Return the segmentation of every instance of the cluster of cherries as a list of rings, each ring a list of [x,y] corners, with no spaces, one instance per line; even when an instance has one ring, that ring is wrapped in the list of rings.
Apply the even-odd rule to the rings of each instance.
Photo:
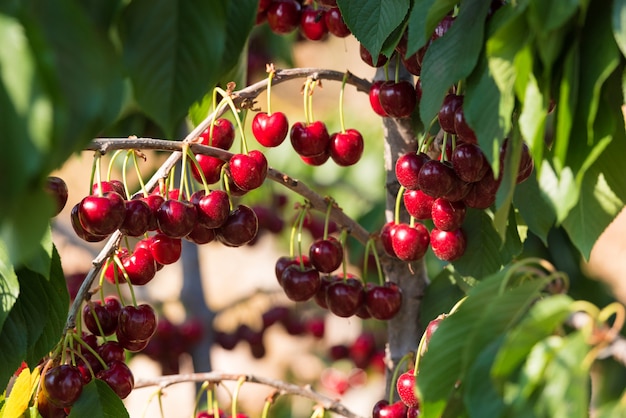
[[[316,41],[325,39],[328,33],[341,38],[349,36],[351,32],[344,22],[340,11],[337,6],[336,0],[321,0],[311,1],[289,0],[261,0],[258,7],[256,23],[260,24],[266,21],[273,33],[282,35],[289,34],[299,28],[303,36],[310,40]]]
[[[278,259],[275,265],[275,274],[278,282],[289,299],[298,302],[304,302],[312,299],[321,307],[340,317],[348,318],[354,315],[364,319],[371,318],[382,320],[388,320],[395,316],[401,307],[402,299],[401,289],[394,282],[386,282],[380,286],[372,283],[364,283],[354,275],[346,273],[335,273],[342,264],[344,251],[343,246],[339,240],[332,236],[315,240],[310,246],[308,255],[296,256],[283,256]]]
[[[372,418],[414,418],[419,416],[420,412],[419,408],[420,404],[419,398],[416,392],[416,374],[415,369],[411,369],[401,374],[396,381],[395,388],[400,399],[391,403],[387,400],[380,400],[373,406]],[[445,317],[445,315],[440,315],[428,324],[424,333],[423,340],[420,345],[421,351],[416,355],[421,356],[426,352],[431,337]]]

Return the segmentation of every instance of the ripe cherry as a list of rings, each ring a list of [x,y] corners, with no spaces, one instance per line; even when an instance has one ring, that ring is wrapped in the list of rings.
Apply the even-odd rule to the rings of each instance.
[[[257,150],[253,150],[246,154],[236,154],[229,160],[229,168],[231,177],[236,186],[243,191],[249,191],[260,187],[263,183],[267,174],[268,164],[264,154]]]
[[[224,224],[216,230],[217,238],[225,245],[233,247],[238,247],[246,244],[254,239],[258,232],[258,220],[254,211],[249,207],[243,204],[238,206],[230,212]]]
[[[55,204],[55,208],[52,214],[53,217],[58,215],[62,211],[66,204],[68,199],[68,190],[67,185],[64,180],[58,177],[54,176],[49,176],[46,181],[45,187],[45,191],[50,195],[53,200]]]
[[[122,399],[125,399],[131,392],[134,386],[134,377],[131,371],[125,363],[121,361],[113,361],[109,366],[109,368],[101,371],[97,375],[97,377],[109,385],[114,392]]]
[[[230,209],[230,204],[228,194],[221,190],[213,190],[206,194],[204,190],[200,190],[191,195],[190,201],[196,206],[198,223],[208,228],[217,228],[223,225],[229,215]]]
[[[460,228],[465,218],[466,206],[462,201],[452,202],[444,198],[436,198],[433,204],[431,212],[434,226],[438,229],[445,231],[451,231]]]
[[[449,261],[453,261],[461,257],[465,253],[466,247],[466,239],[463,230],[459,228],[459,229],[451,231],[444,231],[434,228],[431,232],[430,239],[430,243],[435,256],[442,260]]]
[[[145,234],[150,226],[153,215],[151,208],[145,200],[132,199],[125,202],[126,212],[124,220],[119,229],[124,235],[136,237]]]
[[[275,267],[275,275],[280,285],[282,286],[282,275],[284,271],[289,265],[296,264],[296,265],[300,264],[300,257],[281,256],[276,262]],[[302,259],[304,266],[308,267],[312,267],[312,266],[307,256],[303,254]]]
[[[200,168],[199,170],[195,163],[191,165],[193,178],[202,183],[202,178],[199,171],[201,171],[205,178],[207,184],[214,184],[220,180],[221,170],[225,162],[222,160],[216,157],[200,154],[194,154]]]
[[[453,185],[454,187],[456,174],[454,172],[450,164],[448,163],[437,160],[430,160],[425,162],[420,170],[418,177],[419,188],[425,193],[435,198],[443,196],[452,191]]]
[[[365,294],[365,305],[370,315],[376,319],[383,320],[387,320],[393,318],[401,308],[402,300],[402,293],[401,289],[396,283],[390,282],[385,282],[383,286],[377,285],[370,285],[366,286]]]
[[[82,315],[87,329],[94,335],[102,335],[107,336],[113,334],[117,328],[118,324],[118,317],[121,310],[121,305],[119,300],[111,295],[105,298],[104,305],[99,301],[87,302],[83,307]],[[98,323],[100,324],[100,328],[98,327]],[[99,330],[102,329],[102,334]]]
[[[97,348],[97,352],[107,365],[111,364],[115,361],[123,362],[126,358],[124,347],[119,344],[119,342],[110,340],[105,342]]]
[[[252,132],[257,141],[262,145],[266,147],[278,147],[285,139],[289,130],[289,123],[287,118],[283,112],[273,112],[270,116],[265,112],[260,112],[255,115],[252,124]]]
[[[412,216],[417,219],[423,220],[432,218],[432,207],[435,199],[420,190],[406,190],[403,196],[403,202],[408,213]]]
[[[85,231],[89,232],[90,234],[104,236],[111,234],[121,226],[126,215],[125,202],[121,195],[115,192],[106,192],[103,196],[91,195],[82,199],[79,205],[78,212],[79,220]]]
[[[340,11],[337,7],[332,7],[326,11],[325,16],[325,22],[329,32],[335,36],[343,38],[349,36],[351,33],[350,29],[347,27]]]
[[[285,268],[281,277],[282,288],[289,299],[297,302],[301,302],[311,299],[317,292],[320,286],[320,276],[318,271],[312,267],[305,266],[301,268],[300,264],[291,264]]]
[[[326,239],[321,239],[313,242],[309,248],[309,258],[312,264],[319,272],[326,273],[331,273],[337,269],[341,264],[343,260],[343,247],[339,241],[333,237],[329,237]]]
[[[365,296],[363,285],[359,279],[353,277],[350,277],[333,282],[326,288],[326,303],[330,311],[337,316],[346,318],[355,315],[360,306],[364,304]]]
[[[415,408],[419,407],[419,401],[417,397],[416,390],[416,381],[413,369],[408,371],[401,374],[398,378],[396,382],[396,387],[398,394],[403,402],[407,407],[411,407]]]
[[[138,248],[133,251],[133,253],[123,258],[122,263],[130,281],[134,285],[144,285],[151,281],[155,277],[157,269],[157,264],[151,251],[147,248]]]
[[[296,0],[273,0],[266,12],[268,24],[273,33],[280,34],[286,34],[290,33],[297,28],[300,22],[301,6]]]
[[[475,182],[480,180],[486,173],[489,169],[489,165],[482,151],[477,145],[469,143],[462,143],[457,145],[453,152],[451,159],[454,171],[461,180],[468,182]]]
[[[301,31],[306,38],[310,40],[317,41],[323,39],[328,32],[325,17],[326,11],[323,9],[315,9],[309,6],[304,8],[301,14],[300,25]]]
[[[154,333],[156,331],[157,323],[156,315],[154,310],[149,304],[141,304],[137,306],[128,305],[122,308],[119,315],[118,324],[118,331],[131,341],[147,341]]]
[[[398,258],[405,261],[414,261],[423,257],[428,249],[429,241],[429,233],[427,229],[423,224],[417,222],[412,226],[402,223],[393,226],[392,239],[392,243],[393,249]]]
[[[419,189],[419,183],[418,179],[419,173],[423,165],[431,159],[425,153],[415,153],[411,152],[406,154],[401,155],[396,162],[395,167],[395,172],[398,182],[407,189],[411,190],[415,190]]]
[[[404,80],[397,82],[387,81],[380,86],[379,97],[380,103],[384,111],[390,116],[396,118],[402,118],[409,117],[415,108],[417,103],[415,88],[411,82]]]
[[[74,206],[71,211],[70,219],[72,227],[77,236],[85,241],[90,242],[98,242],[106,239],[107,235],[98,235],[87,231],[82,225],[80,221],[79,216],[80,203]]]
[[[374,112],[380,116],[385,117],[389,116],[386,112],[381,105],[380,100],[380,88],[385,81],[381,80],[378,80],[373,82],[370,88],[369,93],[369,98],[370,104]]]
[[[381,54],[378,55],[375,63],[373,60],[373,58],[369,51],[361,43],[359,49],[361,59],[367,64],[372,67],[381,67],[388,61],[387,57]]]
[[[43,391],[45,395],[52,404],[58,407],[68,407],[74,404],[81,395],[83,387],[83,378],[78,368],[68,364],[63,364],[57,366],[51,367],[46,373],[43,380]]]
[[[190,201],[173,199],[169,198],[162,203],[156,213],[157,223],[160,231],[171,238],[181,238],[187,235],[192,230],[197,218],[197,214],[195,206]]]
[[[177,238],[173,238],[159,232],[149,239],[149,247],[156,262],[163,264],[171,264],[177,261],[180,257],[182,250],[181,240]]]
[[[210,146],[226,150],[230,149],[234,141],[235,135],[235,129],[233,124],[230,120],[223,118],[219,118],[214,122],[212,127],[207,128],[200,136],[200,144]],[[211,134],[211,129],[212,131],[212,137]]]
[[[349,128],[344,132],[334,133],[330,138],[329,148],[330,156],[337,165],[344,166],[350,166],[356,164],[361,158],[364,148],[364,141],[362,136],[358,130]]]
[[[290,141],[295,151],[300,155],[306,157],[312,157],[317,156],[326,152],[330,142],[330,138],[325,124],[320,121],[316,121],[307,125],[301,122],[296,122],[292,127],[290,133]]]
[[[392,241],[393,227],[395,224],[394,220],[384,224],[380,232],[380,236],[381,242],[385,251],[388,255],[394,257],[398,257],[393,249]]]
[[[455,128],[455,113],[457,108],[462,106],[463,100],[463,96],[456,95],[451,93],[446,96],[440,109],[438,115],[439,124],[444,131],[454,134],[456,133]]]

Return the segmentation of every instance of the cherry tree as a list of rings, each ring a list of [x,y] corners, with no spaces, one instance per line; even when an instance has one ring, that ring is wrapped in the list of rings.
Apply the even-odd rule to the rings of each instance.
[[[196,244],[241,247],[254,241],[269,215],[247,202],[255,192],[267,197],[269,182],[297,199],[288,251],[276,261],[277,289],[295,304],[308,303],[335,316],[385,323],[385,390],[371,402],[371,416],[618,416],[624,413],[624,341],[621,335],[626,309],[579,270],[600,235],[623,208],[626,188],[619,164],[626,153],[623,107],[623,74],[626,50],[626,2],[573,1],[560,4],[538,0],[503,1],[367,0],[116,1],[96,2],[65,0],[58,2],[9,2],[0,7],[0,32],[5,42],[0,54],[0,131],[4,146],[0,158],[0,362],[1,416],[129,416],[122,400],[139,387],[196,382],[199,394],[214,396],[215,384],[235,380],[230,415],[237,416],[238,390],[247,383],[275,388],[262,413],[269,417],[276,396],[296,396],[312,399],[312,415],[359,416],[340,401],[306,387],[244,371],[239,374],[214,372],[206,352],[220,338],[210,326],[189,323],[187,338],[203,342],[194,348],[194,374],[147,379],[134,375],[126,363],[128,353],[150,352],[150,341],[160,332],[175,332],[134,291],[149,284],[163,266],[183,260],[186,280],[180,298],[199,317],[211,319],[215,314],[201,297]],[[344,126],[345,88],[356,89],[380,119],[384,134],[385,197],[375,222],[360,222],[344,213],[341,191],[330,197],[285,169],[276,169],[265,150],[286,145],[299,165],[357,166],[368,145],[359,130]],[[371,73],[363,75],[320,68],[278,68],[269,61],[265,80],[246,83],[247,55],[252,35],[263,28],[284,39],[299,34],[308,42],[354,35]],[[52,223],[67,201],[68,189],[62,178],[49,176],[78,151],[94,154],[87,194],[71,211],[72,232],[83,241],[102,243],[71,299],[61,261],[51,234]],[[314,91],[326,82],[340,85],[340,130],[334,133],[313,116]],[[272,86],[301,79],[305,120],[293,122],[272,105]],[[360,243],[374,283],[346,271],[348,241]],[[314,212],[323,223],[310,248],[302,248],[301,233]],[[277,306],[263,321],[286,321],[289,312]],[[138,159],[161,161],[152,174],[139,169]],[[122,178],[110,178],[115,163],[122,167]],[[210,402],[204,416],[216,414]],[[266,92],[267,105],[256,99]]]

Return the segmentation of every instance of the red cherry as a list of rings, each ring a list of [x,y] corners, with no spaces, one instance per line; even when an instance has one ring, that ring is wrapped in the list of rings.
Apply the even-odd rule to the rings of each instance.
[[[387,57],[381,54],[378,55],[376,62],[373,61],[373,58],[368,50],[361,44],[360,45],[359,50],[361,59],[367,64],[372,67],[381,67],[388,61]]]
[[[143,248],[138,248],[130,255],[123,258],[122,263],[130,281],[134,285],[144,285],[151,281],[156,276],[157,267],[156,262],[152,253],[149,249]]]
[[[306,38],[310,40],[317,41],[323,39],[328,32],[326,25],[325,16],[326,13],[324,9],[315,9],[312,7],[308,6],[301,12],[300,27],[301,31]]]
[[[155,231],[158,227],[156,217],[156,213],[158,209],[165,200],[162,195],[156,194],[149,194],[151,195],[139,198],[148,204],[151,211],[151,215],[149,219],[148,226],[148,231]]]
[[[372,317],[381,320],[387,320],[393,318],[401,308],[402,300],[402,292],[400,288],[396,283],[390,282],[386,282],[383,286],[375,285],[370,285],[366,287],[365,294],[365,303],[367,310]]]
[[[462,201],[452,202],[444,198],[438,198],[433,202],[431,213],[435,228],[446,231],[451,231],[460,228],[465,218],[466,206]]]
[[[442,260],[449,261],[453,261],[461,257],[465,253],[466,245],[466,240],[465,235],[462,229],[459,229],[451,231],[444,231],[434,228],[431,232],[430,239],[430,243],[435,256]]]
[[[102,181],[99,183],[94,183],[92,186],[92,195],[102,195],[107,192],[115,192],[119,194],[125,199],[127,198],[125,188],[122,182],[118,180],[112,180],[110,181]]]
[[[385,81],[381,80],[378,80],[373,82],[370,88],[369,93],[369,98],[370,104],[375,113],[383,117],[387,117],[389,116],[383,108],[380,103],[380,88]]]
[[[257,188],[261,186],[266,178],[268,166],[265,156],[259,150],[253,150],[246,154],[236,154],[229,160],[229,168],[232,179],[236,186],[245,191],[249,191]]]
[[[200,154],[194,154],[200,168],[200,169],[194,164],[191,165],[193,178],[198,182],[202,182],[202,178],[200,174],[200,170],[204,176],[207,184],[214,184],[220,180],[221,172],[222,168],[225,163],[224,161],[216,157]]]
[[[419,407],[419,401],[417,397],[416,390],[416,381],[415,376],[413,370],[408,371],[403,373],[397,378],[396,387],[398,394],[403,402],[407,407],[411,407],[415,408]]]
[[[141,304],[137,306],[128,305],[122,308],[119,315],[118,324],[118,331],[131,341],[146,341],[155,333],[157,325],[156,315],[154,309],[149,304]]]
[[[464,115],[463,106],[461,105],[456,108],[454,115],[454,129],[456,134],[458,138],[466,143],[470,143],[477,144],[477,139],[474,130],[468,125]]]
[[[289,130],[289,123],[287,118],[283,112],[274,112],[270,115],[264,112],[260,112],[255,115],[252,124],[252,132],[257,141],[262,145],[266,147],[278,147],[285,139]]]
[[[301,122],[296,122],[292,127],[290,133],[290,141],[295,151],[300,155],[306,157],[313,157],[322,154],[326,152],[330,142],[330,138],[325,124],[320,121],[316,121],[307,125]]]
[[[286,34],[290,33],[297,28],[300,22],[301,6],[296,0],[273,0],[266,12],[268,24],[273,33],[280,34]]]
[[[281,283],[287,297],[291,300],[298,302],[309,300],[316,294],[320,286],[320,279],[319,272],[312,267],[304,267],[302,270],[299,264],[291,264],[285,268],[281,277]]]
[[[359,161],[362,155],[364,148],[364,141],[362,136],[358,130],[349,128],[344,132],[335,133],[331,135],[329,149],[331,157],[335,163],[341,166],[349,166],[353,165]]]
[[[330,153],[327,149],[323,153],[315,156],[308,157],[304,156],[300,156],[301,160],[306,164],[312,166],[320,166],[324,164],[330,157]]]
[[[124,362],[119,361],[115,361],[110,364],[108,369],[103,370],[98,373],[97,377],[109,385],[114,392],[122,399],[126,398],[130,393],[134,386],[134,378],[132,372]]]
[[[339,276],[335,275],[325,275],[321,277],[320,286],[314,297],[315,302],[321,307],[328,310],[328,306],[326,300],[327,290],[330,285],[335,282],[342,280]]]
[[[415,190],[419,189],[419,183],[418,179],[419,173],[423,165],[431,159],[425,153],[415,153],[411,152],[406,154],[401,155],[396,162],[395,167],[395,173],[399,183],[407,189],[411,190]]]
[[[438,160],[430,160],[425,162],[420,170],[418,177],[419,188],[425,193],[435,198],[443,196],[451,192],[455,182],[456,175],[450,164],[446,162],[442,162]]]
[[[103,240],[107,238],[107,235],[99,235],[93,234],[87,231],[82,225],[79,218],[80,203],[74,206],[71,211],[70,219],[72,227],[77,236],[85,241],[90,242],[98,242]]]
[[[181,238],[187,235],[192,230],[197,218],[197,214],[195,206],[190,201],[170,199],[164,201],[157,211],[156,214],[157,223],[160,231],[166,235],[173,238]]]
[[[173,238],[161,233],[158,233],[151,238],[149,243],[150,249],[154,258],[158,263],[165,264],[171,264],[177,261],[180,257],[182,249],[181,239],[177,238]]]
[[[45,395],[52,404],[58,407],[68,407],[74,404],[81,395],[83,386],[83,379],[78,367],[66,364],[52,367],[46,372],[43,381],[43,391]]]
[[[312,264],[319,272],[326,273],[331,273],[337,269],[341,264],[343,260],[343,247],[339,241],[333,237],[328,237],[330,238],[318,240],[312,243],[309,249],[309,258]]]
[[[90,234],[104,236],[111,234],[121,226],[124,220],[126,213],[125,202],[121,195],[115,192],[106,192],[103,196],[91,195],[82,199],[79,205],[78,212],[79,221],[85,231],[89,232]]]
[[[67,185],[64,180],[58,177],[54,176],[49,176],[46,181],[44,190],[51,196],[55,204],[55,208],[51,216],[53,217],[58,215],[62,211],[66,204],[68,199],[68,190]]]
[[[478,181],[486,174],[489,169],[489,164],[485,156],[482,151],[477,145],[469,143],[462,143],[457,145],[452,154],[451,161],[455,172],[460,179],[467,182],[474,182]]]
[[[213,190],[206,194],[204,190],[200,190],[191,195],[190,201],[196,206],[198,217],[197,216],[198,223],[208,228],[217,228],[223,225],[227,218],[230,211],[230,204],[228,194],[221,190]]]
[[[409,117],[415,108],[417,103],[417,101],[415,89],[412,83],[405,80],[402,80],[396,83],[391,81],[384,82],[380,87],[379,96],[380,103],[383,109],[390,117],[399,118]]]
[[[300,263],[300,257],[295,257],[281,256],[277,261],[275,265],[275,275],[280,285],[282,286],[282,275],[285,269],[290,265],[294,264],[299,265]],[[311,263],[306,255],[302,256],[303,265],[306,267],[312,267]]]
[[[423,224],[417,222],[412,226],[402,223],[394,225],[392,235],[392,243],[393,249],[399,259],[406,261],[412,261],[417,260],[423,257],[428,249],[429,241],[429,233],[427,229]]]
[[[255,238],[258,232],[258,220],[254,211],[249,207],[245,205],[240,205],[231,211],[224,224],[216,230],[217,238],[225,245],[233,247],[238,247],[246,244]]]
[[[234,141],[235,135],[235,129],[233,124],[230,120],[223,118],[219,118],[214,123],[212,129],[210,127],[205,130],[200,136],[200,144],[210,146],[226,150],[230,149]],[[212,136],[210,136],[211,130],[212,130]]]
[[[119,229],[124,235],[136,237],[146,233],[151,224],[153,214],[151,208],[145,200],[129,200],[125,202],[126,212],[124,220]]]
[[[352,277],[336,281],[330,284],[326,290],[326,303],[330,311],[337,316],[346,318],[355,315],[360,306],[364,304],[365,296],[363,285],[361,281]]]
[[[349,36],[351,33],[350,29],[347,27],[340,11],[337,7],[332,7],[326,11],[325,16],[325,22],[329,32],[335,36],[343,38]]]
[[[383,247],[385,251],[388,255],[394,257],[398,257],[393,249],[392,240],[393,227],[395,224],[394,220],[389,222],[385,223],[381,229],[380,233],[380,237]]]
[[[119,361],[122,362],[126,360],[125,349],[118,342],[114,341],[105,342],[97,348],[97,352],[107,365],[109,365],[115,361]]]
[[[431,219],[432,217],[432,206],[435,200],[434,198],[419,190],[406,190],[403,196],[403,202],[408,213],[415,218],[420,220]]]
[[[444,99],[443,103],[439,111],[438,116],[439,123],[442,129],[447,132],[454,134],[456,133],[454,125],[455,125],[455,113],[457,108],[462,106],[463,101],[463,97],[455,94],[448,94]]]

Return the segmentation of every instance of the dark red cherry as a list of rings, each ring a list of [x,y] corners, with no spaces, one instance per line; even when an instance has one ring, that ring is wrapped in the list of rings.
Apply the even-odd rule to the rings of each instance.
[[[129,200],[125,202],[126,214],[123,222],[119,229],[124,235],[136,237],[145,234],[150,226],[153,215],[151,208],[145,200]]]
[[[380,116],[385,117],[389,116],[386,112],[381,105],[380,100],[380,88],[385,81],[381,80],[378,80],[373,82],[370,88],[369,93],[369,98],[370,104],[374,112]]]
[[[322,154],[326,152],[330,142],[330,138],[325,124],[320,121],[316,121],[307,125],[301,122],[296,122],[292,127],[290,133],[290,141],[295,151],[300,155],[306,157],[313,157]]]
[[[235,135],[235,129],[233,124],[230,120],[223,118],[219,118],[214,122],[212,127],[207,128],[200,136],[200,144],[210,146],[226,150],[230,149],[234,141]]]
[[[166,235],[173,238],[181,238],[187,235],[192,230],[197,218],[196,208],[191,202],[183,200],[167,199],[162,204],[156,212],[157,223],[160,231]]]
[[[312,267],[307,267],[301,268],[300,264],[291,264],[285,268],[281,277],[282,288],[289,299],[297,302],[301,302],[311,299],[317,292],[320,286],[320,276],[318,271]]]
[[[82,199],[79,205],[78,212],[80,223],[87,232],[94,235],[106,236],[117,230],[123,223],[126,213],[125,202],[121,195],[115,192],[106,192],[103,196],[91,195]]]
[[[97,377],[109,385],[114,392],[122,399],[126,398],[130,393],[134,386],[134,378],[132,372],[124,362],[120,361],[114,361],[110,364],[108,369],[100,371],[97,375]]]
[[[273,0],[266,12],[268,24],[273,33],[280,34],[286,34],[290,33],[298,27],[300,22],[301,6],[296,0]]]
[[[282,276],[285,269],[290,265],[295,264],[300,265],[300,257],[281,256],[276,262],[275,267],[275,275],[280,285],[282,286]],[[306,255],[303,255],[302,258],[303,266],[308,267],[312,267],[311,263]]]
[[[453,152],[451,160],[454,170],[459,178],[466,182],[476,182],[483,178],[489,169],[489,164],[485,156],[482,151],[477,145],[469,143],[462,143],[457,145]]]
[[[144,341],[150,339],[156,330],[157,324],[157,318],[154,310],[149,304],[141,304],[137,306],[128,305],[122,308],[119,315],[118,324],[118,331],[131,341]]]
[[[464,115],[463,106],[461,105],[456,108],[454,115],[454,129],[456,134],[459,139],[466,143],[477,144],[477,139],[474,130],[468,125]]]
[[[334,133],[330,138],[329,150],[331,157],[335,163],[341,166],[350,166],[356,164],[361,158],[364,148],[364,141],[362,136],[358,130],[349,128],[344,132]]]
[[[326,11],[323,9],[316,9],[310,6],[306,6],[301,12],[300,27],[302,33],[307,39],[315,41],[323,39],[328,32],[325,17]]]
[[[380,67],[384,65],[388,61],[387,57],[381,54],[378,55],[376,62],[373,61],[373,58],[369,51],[360,43],[359,50],[361,59],[367,64],[372,67]]]
[[[309,248],[309,258],[312,265],[319,271],[323,273],[331,273],[337,269],[341,264],[343,260],[343,247],[339,241],[333,237],[329,237],[326,239],[321,239],[313,242]]]
[[[447,132],[454,134],[456,133],[455,128],[455,113],[457,108],[462,106],[463,101],[463,97],[455,94],[448,94],[445,98],[439,111],[438,116],[439,123],[442,129]]]
[[[218,239],[227,246],[238,247],[246,244],[256,237],[258,230],[258,219],[254,211],[249,207],[245,205],[240,205],[231,211],[224,224],[216,230]]]
[[[394,225],[392,231],[392,243],[393,249],[397,257],[405,261],[414,261],[423,257],[428,249],[429,241],[429,233],[427,229],[423,224],[417,222],[412,226],[402,223]]]
[[[339,280],[332,283],[326,288],[326,303],[330,311],[334,314],[341,317],[349,317],[356,314],[359,308],[364,302],[365,298],[365,294],[362,282],[356,278],[350,277],[343,280]]]
[[[157,265],[153,255],[150,249],[142,248],[137,248],[133,253],[123,258],[122,263],[130,281],[134,285],[144,285],[151,281],[155,277],[157,269]]]
[[[217,228],[223,225],[227,218],[230,212],[230,202],[227,193],[221,190],[212,190],[207,195],[203,189],[192,194],[190,200],[196,207],[198,216],[197,219],[198,223],[208,228]]]
[[[70,218],[72,227],[77,236],[85,241],[90,242],[99,242],[107,238],[108,235],[99,235],[93,234],[87,231],[82,225],[79,218],[80,203],[75,205],[72,209]]]
[[[53,217],[58,215],[62,211],[66,204],[68,199],[68,190],[67,185],[64,180],[59,177],[53,176],[49,176],[46,181],[44,190],[51,196],[55,204],[54,210],[51,216]]]
[[[342,15],[340,11],[337,7],[332,7],[326,11],[325,18],[325,22],[329,32],[335,36],[343,38],[349,36],[351,33],[350,29],[348,28],[343,19]]]
[[[419,188],[425,193],[435,198],[444,196],[451,191],[455,183],[454,180],[456,175],[450,164],[446,162],[442,162],[438,160],[430,160],[425,162],[420,170],[418,177]]]
[[[365,305],[369,313],[373,318],[381,320],[387,320],[393,318],[401,308],[402,300],[402,293],[401,289],[396,283],[390,282],[385,282],[383,286],[377,285],[372,285],[366,286],[365,295]]]
[[[74,404],[81,395],[83,387],[83,378],[78,368],[68,364],[64,364],[52,367],[46,372],[43,380],[43,392],[50,402],[57,407],[68,407]]]
[[[393,257],[397,257],[393,248],[392,241],[393,227],[395,224],[394,220],[384,224],[380,232],[380,236],[381,242],[385,251],[388,255]]]
[[[383,109],[390,117],[399,118],[409,117],[415,108],[417,103],[415,88],[411,82],[404,80],[397,82],[387,81],[380,86],[379,97],[380,103]]]

